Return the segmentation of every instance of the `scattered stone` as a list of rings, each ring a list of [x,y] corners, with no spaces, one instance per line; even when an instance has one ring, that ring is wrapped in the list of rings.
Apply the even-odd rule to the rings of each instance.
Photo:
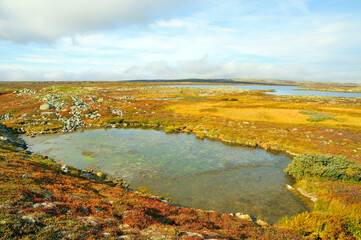
[[[256,223],[261,226],[267,226],[270,225],[266,222],[260,219],[257,219]]]
[[[33,204],[33,208],[43,207],[44,208],[52,208],[57,206],[59,204],[57,203],[48,202],[44,202],[42,203],[37,203]]]
[[[122,232],[122,230],[129,229],[131,226],[128,224],[121,224],[120,226],[119,224],[119,228]]]
[[[55,95],[50,94],[46,95],[43,99],[43,101],[48,103],[53,106],[53,108],[57,111],[61,111],[61,110],[65,104],[64,102],[60,101],[61,96],[59,95]]]
[[[111,234],[107,232],[105,232],[104,231],[103,236],[107,238],[111,236]]]
[[[162,200],[160,201],[164,203],[165,203],[171,206],[175,205],[170,202],[164,199]]]
[[[128,235],[123,235],[118,238],[119,239],[131,240],[136,239]]]
[[[104,173],[100,172],[99,171],[96,175],[100,178],[105,178],[106,176]]]
[[[30,223],[35,223],[36,221],[36,219],[32,216],[23,216],[22,219]]]
[[[66,165],[62,165],[61,167],[61,171],[65,172],[63,173],[68,173],[69,172],[69,168],[68,165],[64,164]]]
[[[252,222],[253,221],[251,217],[249,216],[251,215],[239,213],[236,213],[235,216],[236,217],[243,220]]]
[[[45,103],[40,106],[40,110],[47,110],[52,109],[55,107],[53,106],[52,105],[48,103]]]
[[[7,141],[9,139],[7,137],[1,136],[0,135],[0,140],[3,141]]]
[[[0,116],[0,120],[12,120],[13,118],[13,114],[7,114],[9,113],[1,115]]]
[[[19,91],[15,91],[12,93],[19,95],[19,96],[30,95],[34,95],[38,92],[37,91],[30,89],[24,88],[26,89],[23,89]]]
[[[119,115],[117,116],[122,116],[123,115],[123,111],[122,111],[118,109],[113,109],[113,110],[109,108],[108,108],[112,114]]]
[[[40,114],[45,115],[56,115],[56,113],[54,112],[43,112]]]
[[[184,232],[183,232],[179,235],[182,236],[186,236],[192,238],[197,238],[204,239],[204,236],[200,234],[186,231]]]
[[[94,120],[99,118],[101,115],[102,114],[97,113],[97,110],[96,112],[92,112],[87,114],[84,114],[84,117],[89,118]]]
[[[95,179],[98,178],[94,175],[86,171],[82,170],[80,170],[80,175],[81,175],[87,178],[88,179]]]

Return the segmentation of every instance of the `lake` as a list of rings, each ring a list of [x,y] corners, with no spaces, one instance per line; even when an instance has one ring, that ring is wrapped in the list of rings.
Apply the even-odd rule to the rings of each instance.
[[[93,169],[126,179],[132,189],[143,188],[149,188],[151,193],[169,197],[176,203],[188,207],[219,211],[225,213],[234,213],[238,212],[247,213],[255,217],[259,217],[271,223],[275,222],[285,216],[291,216],[306,210],[303,204],[293,197],[285,188],[285,184],[292,184],[291,180],[282,170],[290,163],[291,159],[283,154],[274,155],[262,149],[249,149],[237,146],[228,145],[215,141],[197,139],[194,135],[185,133],[173,134],[167,134],[162,131],[139,129],[99,129],[65,134],[40,135],[33,138],[24,136],[24,140],[29,144],[29,150],[48,156],[57,161],[80,168]]]
[[[300,89],[306,89],[295,86],[288,86],[266,85],[161,85],[164,87],[194,87],[198,88],[213,87],[232,87],[245,89],[252,90],[275,90],[275,92],[265,92],[265,94],[274,95],[295,95],[314,96],[318,96],[341,97],[361,97],[361,93],[336,92],[318,91],[300,91]]]

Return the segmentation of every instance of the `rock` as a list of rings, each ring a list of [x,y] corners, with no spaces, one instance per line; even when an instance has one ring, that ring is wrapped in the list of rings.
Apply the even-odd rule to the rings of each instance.
[[[40,110],[48,110],[54,108],[51,104],[47,103],[45,103],[40,106]]]
[[[40,114],[45,115],[56,115],[56,113],[54,112],[43,112]]]
[[[65,104],[64,102],[60,101],[60,97],[62,96],[58,95],[55,95],[50,94],[46,95],[43,99],[43,101],[48,103],[54,107],[56,111],[60,111],[63,107]]]
[[[96,175],[100,178],[105,178],[106,176],[104,173],[100,172],[99,171]]]
[[[33,208],[43,207],[44,208],[52,208],[57,206],[59,204],[57,203],[48,202],[44,202],[42,203],[37,203],[33,204]]]
[[[23,216],[22,219],[30,223],[35,223],[36,221],[36,219],[32,216]]]
[[[65,172],[63,173],[68,173],[69,171],[68,165],[64,164],[66,165],[62,165],[61,167],[61,171]]]
[[[164,199],[160,201],[164,203],[165,203],[171,206],[172,206],[174,205],[170,202]]]
[[[87,178],[88,179],[95,179],[96,177],[92,174],[82,170],[80,171],[80,175],[81,175]]]
[[[257,219],[256,223],[261,226],[267,226],[270,225],[266,222],[260,219]]]
[[[128,224],[123,224],[119,225],[119,228],[121,231],[127,229],[128,229],[132,227]]]
[[[180,236],[186,236],[191,238],[195,238],[204,239],[204,236],[200,234],[186,231],[185,232],[181,232]]]
[[[135,239],[135,238],[128,235],[123,235],[121,236],[117,239],[121,239],[130,240]]]
[[[0,140],[3,141],[7,141],[10,140],[6,137],[0,136]]]
[[[35,92],[34,90],[25,88],[25,89],[19,91],[15,91],[12,93],[17,94],[20,96],[29,95],[34,95],[36,94],[36,90]]]
[[[253,221],[251,217],[249,216],[251,215],[239,213],[236,213],[235,216],[236,217],[243,220],[252,222]]]
[[[0,116],[0,120],[12,120],[13,118],[13,114],[7,114],[9,113],[1,115]]]
[[[118,109],[113,109],[113,110],[109,108],[108,108],[112,114],[119,115],[117,116],[122,116],[123,115],[123,111],[122,111]]]

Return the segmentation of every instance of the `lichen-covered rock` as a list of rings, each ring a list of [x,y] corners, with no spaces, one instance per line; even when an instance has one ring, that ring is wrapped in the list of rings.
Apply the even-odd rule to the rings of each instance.
[[[119,115],[117,116],[122,116],[123,115],[123,111],[122,111],[119,109],[113,109],[113,110],[109,108],[108,108],[112,114]]]
[[[101,172],[97,172],[97,174],[96,175],[100,178],[104,178],[107,176],[105,174]]]
[[[236,213],[235,216],[236,217],[243,220],[252,222],[252,218],[249,216],[251,215],[239,213]]]
[[[257,219],[256,223],[261,226],[267,226],[270,225],[266,222],[260,219]]]
[[[45,103],[40,106],[40,110],[48,110],[54,108],[51,104],[47,103]]]
[[[14,94],[16,94],[20,96],[30,95],[34,95],[38,92],[37,91],[30,89],[24,88],[26,89],[23,89],[19,91],[15,91]]]
[[[13,114],[2,114],[4,115],[0,115],[0,120],[12,120],[13,118]]]
[[[66,165],[62,165],[61,167],[61,171],[65,172],[63,173],[68,173],[69,172],[69,168],[68,165],[64,164]]]

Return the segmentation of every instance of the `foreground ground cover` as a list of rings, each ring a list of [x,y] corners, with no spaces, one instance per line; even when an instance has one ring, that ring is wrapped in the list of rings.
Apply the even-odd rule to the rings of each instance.
[[[357,164],[361,163],[361,100],[352,98],[308,97],[294,96],[268,96],[256,91],[237,90],[229,88],[195,89],[158,87],[142,83],[65,83],[59,86],[49,83],[23,83],[19,84],[1,84],[0,113],[3,119],[3,124],[17,131],[32,134],[64,131],[73,128],[126,127],[151,127],[160,128],[170,133],[191,132],[200,138],[206,137],[253,147],[260,147],[273,151],[284,151],[294,155],[305,153],[343,155]],[[286,219],[278,225],[296,231],[311,238],[333,239],[337,238],[352,239],[360,237],[361,186],[358,180],[333,179],[327,176],[305,175],[298,179],[295,189],[299,188],[318,199],[313,212],[301,214],[292,219]],[[40,107],[45,103],[62,106],[59,110],[52,108],[41,111]],[[75,187],[69,182],[63,184],[71,193],[82,186],[86,181]],[[4,158],[4,168],[8,166],[9,172],[13,168],[5,159],[13,159],[13,151],[8,151],[9,157]],[[238,238],[246,237],[249,235],[232,235],[229,229],[222,232],[223,236]],[[318,121],[309,121],[310,114],[304,112],[322,116]],[[256,236],[267,236],[268,232],[261,227],[262,231]],[[21,173],[17,178],[11,178],[6,182],[15,184]],[[232,231],[241,232],[242,227],[231,227]],[[275,236],[279,237],[283,234],[292,234],[288,232],[277,232]],[[7,185],[3,185],[3,189],[12,189]],[[24,91],[24,86],[34,91]],[[144,205],[143,200],[139,200],[139,204]],[[152,224],[147,222],[143,227],[147,226]]]

